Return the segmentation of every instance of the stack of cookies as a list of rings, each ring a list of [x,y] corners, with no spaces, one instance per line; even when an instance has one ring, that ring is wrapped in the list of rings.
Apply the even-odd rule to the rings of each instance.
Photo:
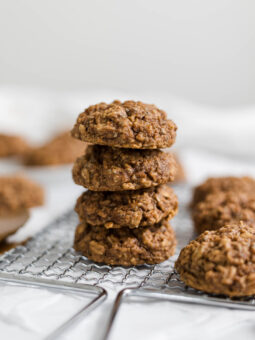
[[[178,207],[177,198],[173,191],[166,183],[173,181],[176,173],[176,164],[173,156],[158,149],[170,147],[175,141],[177,127],[171,120],[167,120],[165,112],[152,105],[131,101],[122,102],[115,101],[110,104],[102,103],[91,106],[80,114],[72,131],[72,136],[85,142],[90,143],[84,155],[76,160],[73,169],[73,178],[75,183],[89,189],[78,198],[76,208],[80,221],[75,234],[74,248],[93,261],[113,265],[125,265],[123,266],[160,263],[174,254],[176,243],[174,231],[167,221],[177,213]]]

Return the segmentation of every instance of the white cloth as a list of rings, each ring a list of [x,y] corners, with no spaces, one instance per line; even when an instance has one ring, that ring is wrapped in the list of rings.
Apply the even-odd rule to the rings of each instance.
[[[146,94],[139,97],[143,100],[157,104],[166,110],[179,127],[176,147],[190,183],[198,183],[210,175],[255,175],[255,135],[253,131],[255,126],[255,108],[249,108],[230,110],[201,108],[161,94],[155,95]],[[155,303],[124,305],[113,333],[113,339],[128,339],[132,338],[147,339],[187,339],[223,339],[232,337],[233,340],[243,338],[254,339],[254,320],[255,316],[252,312],[230,311],[232,310],[168,303]],[[104,93],[54,93],[6,88],[0,90],[0,131],[18,133],[27,137],[30,141],[41,142],[55,132],[72,126],[78,113],[88,105],[101,100],[109,101],[116,98],[138,98],[131,94],[126,95],[112,91]],[[0,332],[2,338],[17,339],[40,339],[59,322],[63,320],[80,306],[80,301],[75,297],[68,297],[43,291],[39,292],[31,289],[21,289],[4,285],[0,290]],[[19,241],[32,235],[68,209],[74,206],[76,198],[83,189],[72,182],[70,166],[27,170],[14,161],[0,160],[0,174],[22,172],[44,185],[46,192],[46,203],[44,207],[32,209],[30,221],[16,234],[10,238],[14,241]],[[102,333],[109,316],[110,308],[114,295],[112,292],[108,300],[62,338],[80,339],[81,335],[87,339],[98,339]],[[54,324],[52,314],[59,317]]]

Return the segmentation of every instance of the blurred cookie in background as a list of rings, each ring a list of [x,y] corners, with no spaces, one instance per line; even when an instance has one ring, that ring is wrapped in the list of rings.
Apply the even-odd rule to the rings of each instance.
[[[36,183],[24,177],[18,176],[4,176],[0,178],[0,241],[4,240],[10,235],[14,233],[21,227],[26,223],[29,218],[29,208],[42,205],[44,202],[44,191],[42,187]]]
[[[255,227],[255,195],[250,193],[242,192],[225,192],[221,191],[221,192],[214,193],[207,195],[205,199],[197,204],[193,209],[192,214],[193,219],[195,228],[198,233],[202,233],[206,230],[216,230],[225,225],[230,224],[235,224],[241,221],[245,222],[248,225]]]
[[[25,165],[32,166],[42,166],[57,165],[73,163],[77,157],[81,156],[84,152],[87,147],[85,143],[75,139],[71,137],[70,133],[69,131],[57,135],[53,139],[41,146],[33,148],[24,154],[23,160]]]
[[[254,193],[255,191],[255,180],[251,177],[246,176],[240,177],[229,176],[227,177],[211,177],[199,185],[194,188],[192,201],[191,206],[193,207],[200,202],[205,200],[208,195],[217,193],[222,192],[234,192]]]
[[[198,233],[202,233],[206,230],[216,230],[227,224],[234,224],[242,221],[251,226],[255,227],[255,180],[250,177],[238,177],[230,176],[228,177],[213,177],[209,178],[204,182],[194,188],[192,201],[191,202],[192,216],[195,228]]]
[[[178,156],[175,152],[171,152],[172,155],[175,161],[176,169],[176,173],[174,179],[171,183],[168,183],[168,185],[172,186],[174,184],[179,184],[187,182],[187,179],[185,171],[183,166]]]
[[[177,171],[173,182],[171,184],[181,183],[186,182],[187,178],[186,179],[186,174],[183,166],[177,154],[176,153],[172,153],[173,156],[175,160],[176,164]]]
[[[40,185],[35,182],[30,180],[25,177],[16,175],[18,176],[4,176],[0,177],[0,215],[8,213],[16,212],[34,207],[42,205],[44,202],[44,190]]]
[[[27,143],[22,137],[18,136],[4,134],[0,133],[0,158],[13,156],[20,155],[29,150],[29,147]]]

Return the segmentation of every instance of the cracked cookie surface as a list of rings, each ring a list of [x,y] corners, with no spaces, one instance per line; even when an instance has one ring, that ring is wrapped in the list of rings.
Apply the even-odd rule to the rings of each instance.
[[[107,229],[102,226],[92,226],[84,222],[79,225],[76,230],[74,245],[75,250],[80,252],[89,259],[99,263],[104,263],[110,265],[115,265],[132,266],[146,264],[154,264],[159,263],[167,259],[174,254],[175,250],[176,242],[175,234],[172,228],[166,221],[162,221],[162,223],[148,227],[133,229],[128,228],[112,229]]]
[[[218,230],[211,231],[207,231],[200,235],[197,239],[190,242],[181,252],[175,266],[180,275],[181,280],[187,285],[191,287],[208,293],[226,295],[232,297],[237,296],[247,296],[255,294],[255,229],[244,224],[240,224],[227,226],[223,227]]]
[[[162,110],[158,109],[155,105],[146,104],[141,102],[129,101],[121,102],[116,100],[110,104],[102,103],[88,107],[84,112],[80,114],[72,131],[72,136],[89,143],[124,148],[147,149],[154,149],[170,147],[175,141],[177,128],[174,122],[167,119],[166,113]]]
[[[109,192],[104,192],[86,191],[78,198],[75,210],[78,214],[81,220],[93,225],[103,225],[106,229],[124,227],[135,228],[152,225],[158,223],[165,218],[169,219],[174,217],[178,210],[178,201],[173,189],[166,185],[161,185],[161,186],[135,191]]]
[[[75,161],[73,169],[73,178],[75,183],[93,191],[111,191],[134,190],[155,186],[173,181],[176,173],[176,163],[172,155],[158,150],[144,150],[124,149],[95,145],[89,145],[86,154]]]

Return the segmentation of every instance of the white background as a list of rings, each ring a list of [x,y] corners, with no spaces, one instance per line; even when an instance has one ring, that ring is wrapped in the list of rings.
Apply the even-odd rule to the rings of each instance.
[[[60,89],[85,89],[111,88],[126,91],[161,91],[196,102],[214,105],[245,105],[255,103],[255,69],[254,65],[255,53],[255,2],[251,0],[175,0],[92,0],[0,0],[0,85],[24,85]]]

